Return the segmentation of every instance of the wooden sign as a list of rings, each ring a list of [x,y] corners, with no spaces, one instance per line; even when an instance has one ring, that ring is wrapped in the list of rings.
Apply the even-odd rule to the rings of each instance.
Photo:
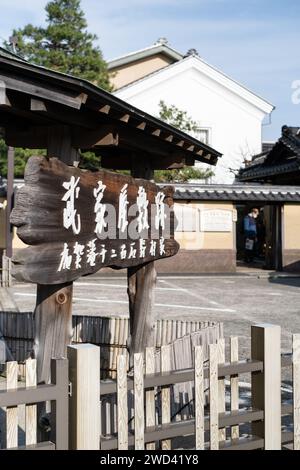
[[[31,157],[26,165],[25,174],[25,185],[17,191],[15,207],[12,212],[11,223],[16,226],[18,235],[23,242],[30,246],[17,252],[13,260],[13,274],[16,279],[41,284],[57,284],[75,280],[81,276],[94,273],[103,267],[124,268],[175,255],[180,247],[174,238],[173,187],[160,188],[152,182],[104,170],[92,172],[68,166],[56,158]]]

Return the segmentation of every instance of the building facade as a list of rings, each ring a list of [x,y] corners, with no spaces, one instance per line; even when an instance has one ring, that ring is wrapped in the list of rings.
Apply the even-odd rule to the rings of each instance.
[[[262,151],[262,123],[265,117],[270,115],[274,107],[264,99],[260,97],[203,60],[195,50],[191,50],[185,56],[175,51],[164,41],[160,41],[154,45],[145,49],[111,61],[109,67],[112,82],[115,87],[115,95],[122,99],[154,116],[159,116],[159,103],[162,99],[167,105],[174,105],[178,108],[187,112],[195,121],[199,122],[199,129],[195,136],[218,150],[223,154],[223,158],[218,162],[212,182],[226,184],[233,182],[238,171],[245,159]],[[199,163],[202,168],[206,164]]]

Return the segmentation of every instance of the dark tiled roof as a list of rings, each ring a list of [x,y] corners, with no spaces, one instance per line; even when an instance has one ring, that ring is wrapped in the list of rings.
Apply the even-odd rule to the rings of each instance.
[[[223,185],[205,184],[201,185],[191,184],[177,184],[175,187],[174,199],[179,200],[190,200],[213,201],[231,201],[246,202],[250,201],[269,202],[300,202],[300,186],[280,186],[256,184],[233,184]]]
[[[262,153],[265,153],[263,154],[270,152],[273,147],[275,143],[276,142],[263,142],[262,145]]]
[[[282,135],[278,141],[272,146],[269,152],[264,152],[253,157],[252,161],[244,168],[240,170],[238,178],[242,181],[251,180],[288,173],[300,170],[300,127],[294,127],[282,126]]]

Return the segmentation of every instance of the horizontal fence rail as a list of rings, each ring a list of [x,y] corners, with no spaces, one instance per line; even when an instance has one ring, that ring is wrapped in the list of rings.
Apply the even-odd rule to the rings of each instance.
[[[53,359],[51,365],[51,383],[37,385],[36,364],[36,359],[28,359],[25,363],[26,378],[25,387],[18,382],[18,363],[14,361],[6,362],[6,390],[0,390],[0,408],[4,408],[5,420],[5,427],[1,432],[5,431],[4,442],[2,442],[1,448],[12,449],[33,450],[52,449],[68,449],[68,391],[69,387],[68,372],[68,361],[65,359]],[[44,404],[51,401],[51,440],[38,442],[38,404]],[[24,428],[25,438],[25,442],[20,444],[19,439],[19,430]],[[25,407],[25,416],[21,417],[21,406]],[[18,421],[23,420],[22,426]]]
[[[117,397],[112,408],[106,409],[112,421],[116,420],[115,426],[111,423],[110,433],[103,432],[99,438],[99,447],[104,450],[135,448],[159,449],[172,448],[175,439],[190,436],[191,448],[231,450],[295,447],[297,432],[281,431],[281,418],[294,416],[293,423],[294,429],[298,429],[298,408],[291,402],[281,404],[278,410],[264,393],[272,387],[272,394],[280,399],[281,386],[280,369],[290,367],[297,372],[295,353],[296,341],[294,337],[294,356],[290,354],[280,355],[280,329],[271,325],[255,325],[252,330],[252,358],[247,360],[238,360],[238,345],[237,338],[230,338],[230,362],[219,363],[225,359],[225,342],[211,343],[209,359],[204,359],[202,347],[197,345],[195,349],[194,367],[173,371],[168,368],[168,356],[172,350],[166,349],[163,356],[164,366],[158,373],[152,364],[155,350],[148,348],[145,354],[145,364],[143,355],[137,353],[134,360],[135,368],[127,375],[124,368],[124,358],[121,354],[117,359],[118,367],[117,380],[105,380],[100,382],[99,399],[102,403],[102,408],[107,405],[106,396]],[[172,386],[181,383],[192,383],[193,393],[194,416],[184,420],[172,412],[172,403],[169,398],[173,395]],[[240,374],[249,374],[252,378],[250,406],[240,405],[240,391],[239,378]],[[279,365],[276,381],[272,376],[274,359]],[[294,380],[294,397],[297,397],[298,382]],[[143,375],[141,375],[141,363],[144,363]],[[271,429],[270,418],[276,424]],[[276,438],[269,436],[270,432],[275,433]],[[274,347],[278,354],[270,353]],[[248,430],[245,436],[244,428],[247,424]],[[278,418],[274,419],[274,413],[278,413]],[[261,406],[252,406],[256,402]],[[258,397],[263,397],[259,404]],[[263,356],[258,355],[264,350]],[[272,403],[272,410],[268,409]]]

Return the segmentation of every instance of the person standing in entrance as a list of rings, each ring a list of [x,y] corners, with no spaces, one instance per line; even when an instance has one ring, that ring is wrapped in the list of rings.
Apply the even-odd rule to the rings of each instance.
[[[257,239],[257,227],[256,220],[259,214],[258,208],[253,208],[244,218],[244,223],[245,245],[245,261],[248,263],[252,262],[254,258],[255,246]]]

